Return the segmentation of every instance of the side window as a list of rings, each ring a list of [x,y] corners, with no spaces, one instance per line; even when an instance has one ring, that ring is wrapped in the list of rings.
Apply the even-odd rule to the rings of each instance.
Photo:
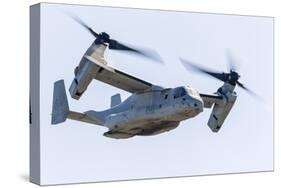
[[[166,94],[164,98],[166,99],[164,100],[168,99],[168,94]]]

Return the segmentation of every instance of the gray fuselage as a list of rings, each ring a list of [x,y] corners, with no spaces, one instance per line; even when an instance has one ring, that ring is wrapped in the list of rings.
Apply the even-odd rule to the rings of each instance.
[[[203,111],[203,102],[197,91],[189,87],[180,87],[172,89],[157,89],[150,91],[142,92],[133,94],[123,102],[107,110],[99,112],[91,111],[86,112],[88,116],[99,117],[103,122],[104,126],[108,127],[109,131],[103,134],[108,137],[119,138],[124,138],[131,137],[135,135],[155,135],[176,128],[181,121],[195,116]]]

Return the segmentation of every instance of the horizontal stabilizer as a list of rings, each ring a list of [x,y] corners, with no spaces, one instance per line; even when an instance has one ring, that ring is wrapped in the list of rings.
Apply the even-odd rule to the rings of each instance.
[[[103,121],[97,117],[98,112],[92,111],[88,111],[84,113],[81,113],[73,111],[69,111],[68,117],[66,118],[79,121],[88,123],[93,124],[99,125],[103,125]]]

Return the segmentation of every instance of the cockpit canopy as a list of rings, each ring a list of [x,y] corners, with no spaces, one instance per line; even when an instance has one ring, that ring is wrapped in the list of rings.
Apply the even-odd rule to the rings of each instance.
[[[194,89],[189,86],[185,86],[187,87],[178,87],[174,89],[173,90],[173,98],[176,98],[174,99],[178,98],[188,95],[192,97],[199,97],[199,95],[198,91]]]
[[[178,87],[174,89],[173,94],[174,98],[177,98],[185,96],[187,93],[186,89],[183,87]]]

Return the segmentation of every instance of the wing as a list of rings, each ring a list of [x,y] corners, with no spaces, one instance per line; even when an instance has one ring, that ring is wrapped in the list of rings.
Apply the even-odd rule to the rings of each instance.
[[[222,96],[214,95],[204,94],[200,94],[200,96],[202,99],[204,103],[204,107],[207,108],[211,108],[213,104],[218,103],[223,100],[223,97]]]
[[[93,78],[102,82],[106,83],[123,90],[133,93],[150,89],[153,85],[150,83],[135,77],[113,68],[104,64],[99,63],[89,56],[85,56],[89,61],[93,62],[96,70],[98,70],[98,71],[94,73]]]

